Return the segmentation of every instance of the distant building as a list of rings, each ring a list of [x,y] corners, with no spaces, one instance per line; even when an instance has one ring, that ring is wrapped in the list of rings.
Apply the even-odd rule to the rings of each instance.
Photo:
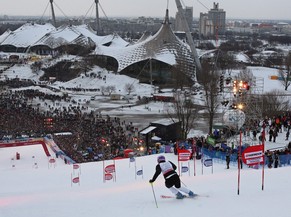
[[[190,31],[194,30],[193,29],[193,7],[185,7],[187,8],[183,9],[184,15],[188,24]],[[175,31],[185,31],[185,28],[182,21],[182,18],[178,12],[176,13],[175,26]]]
[[[139,136],[143,138],[144,138],[145,143],[148,151],[149,147],[153,146],[153,141],[152,141],[154,136],[155,136],[161,139],[160,140],[165,142],[174,141],[181,138],[182,133],[181,132],[181,122],[176,119],[164,118],[166,119],[160,119],[150,123],[150,125],[144,129],[143,129],[139,132]]]
[[[219,9],[219,3],[215,3],[214,1],[213,7],[214,8],[207,12],[209,13],[200,13],[199,27],[199,31],[202,36],[213,36],[217,34],[220,35],[225,33],[226,27],[226,13],[223,9]]]

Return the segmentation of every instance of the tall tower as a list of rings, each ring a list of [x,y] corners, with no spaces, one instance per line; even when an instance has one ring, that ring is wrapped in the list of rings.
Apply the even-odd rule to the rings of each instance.
[[[50,0],[52,14],[52,18],[54,27],[56,27],[56,21],[54,9],[53,4],[53,0]]]
[[[208,13],[209,20],[211,20],[213,24],[213,28],[214,32],[220,34],[224,34],[225,30],[226,20],[226,14],[224,10],[223,9],[219,9],[219,3],[213,3],[213,9],[211,9]]]
[[[100,27],[99,12],[99,0],[95,0],[96,6],[96,33],[97,35],[100,34]]]
[[[226,23],[226,13],[223,9],[219,9],[219,5],[218,3],[214,3],[212,9],[207,12],[209,13],[200,13],[200,19],[199,24],[200,34],[206,36],[212,36],[225,33]]]

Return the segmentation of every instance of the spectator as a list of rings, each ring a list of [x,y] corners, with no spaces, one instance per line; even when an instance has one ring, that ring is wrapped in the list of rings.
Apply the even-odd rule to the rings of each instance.
[[[276,139],[278,135],[277,127],[273,132],[273,142],[276,142]]]
[[[256,140],[257,130],[255,128],[253,131],[253,140]]]
[[[226,153],[226,161],[227,169],[229,169],[230,160],[230,156],[231,154],[229,149]]]
[[[286,133],[286,139],[284,140],[288,141],[289,139],[289,137],[290,133],[289,128]]]
[[[274,153],[274,168],[277,168],[279,164],[279,155],[277,151]]]
[[[274,132],[272,128],[270,128],[269,133],[269,142],[271,142],[272,141],[273,133]]]

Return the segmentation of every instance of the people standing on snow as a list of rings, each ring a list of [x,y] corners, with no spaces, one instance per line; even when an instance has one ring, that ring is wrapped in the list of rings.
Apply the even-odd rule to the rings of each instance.
[[[252,133],[253,133],[253,140],[256,140],[257,130],[255,128]]]
[[[272,168],[273,160],[273,155],[272,154],[268,149],[266,154],[268,161],[268,168]]]
[[[276,127],[273,132],[273,142],[276,142],[276,138],[278,135],[278,131]]]
[[[243,169],[243,165],[242,156],[239,152],[237,155],[238,166],[238,170],[239,168],[242,169]]]
[[[229,169],[230,159],[230,150],[228,150],[226,154],[226,161],[227,169]]]
[[[284,140],[288,141],[289,139],[289,137],[290,133],[289,128],[286,133],[286,139]]]
[[[274,168],[277,168],[279,164],[279,155],[277,151],[274,153]]]
[[[269,133],[269,142],[271,142],[272,141],[273,133],[274,132],[272,128],[270,128]]]
[[[165,181],[165,186],[174,194],[175,194],[177,199],[182,199],[185,197],[182,193],[188,194],[190,198],[196,196],[193,192],[185,187],[181,186],[180,176],[176,173],[177,166],[173,163],[170,161],[166,161],[165,157],[163,155],[159,155],[157,159],[158,164],[156,166],[155,173],[152,178],[148,182],[153,183],[161,173],[163,174]]]
[[[266,139],[263,132],[261,132],[259,137],[259,141],[262,142],[264,141],[265,143]]]

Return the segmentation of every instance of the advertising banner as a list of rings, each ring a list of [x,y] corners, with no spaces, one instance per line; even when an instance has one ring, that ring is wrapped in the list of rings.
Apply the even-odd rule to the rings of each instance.
[[[186,161],[190,160],[191,152],[188,150],[181,149],[179,150],[178,151],[178,161]]]
[[[263,160],[264,155],[263,150],[263,145],[257,145],[253,146],[250,146],[245,149],[242,154],[242,159],[244,163],[250,166],[261,164],[262,164],[264,159]]]

